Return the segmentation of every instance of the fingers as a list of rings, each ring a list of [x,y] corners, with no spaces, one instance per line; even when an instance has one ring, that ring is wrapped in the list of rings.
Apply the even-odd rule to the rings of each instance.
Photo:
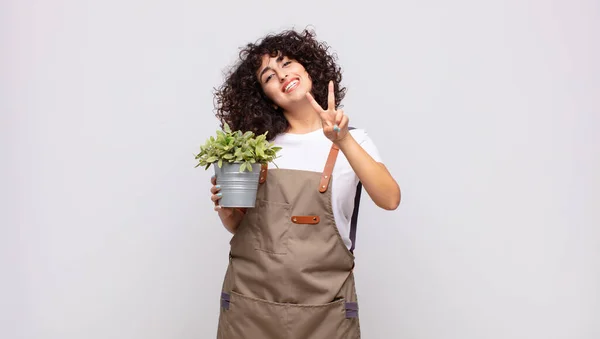
[[[341,122],[344,115],[344,111],[341,109],[337,111],[335,119],[335,123],[339,126]]]
[[[222,193],[220,192],[221,188],[220,185],[216,185],[216,176],[212,175],[211,180],[212,186],[210,190],[211,194],[211,201],[213,201],[214,205],[214,211],[216,211],[220,213],[225,213],[220,215],[226,217],[229,215],[233,213],[233,209],[229,208],[223,208],[220,204],[219,206],[219,202],[222,197]]]
[[[216,184],[216,179],[214,175],[211,179],[211,181],[213,185],[210,190],[211,194],[211,200],[215,205],[215,210],[219,210],[221,206],[218,205],[218,201],[222,198],[222,193],[220,193],[220,186]]]
[[[218,200],[220,200],[222,196],[222,193],[219,193],[211,195],[211,200],[216,204],[218,204]]]
[[[218,212],[227,209],[219,205],[219,201],[221,198],[222,197],[218,194],[211,196],[211,199],[214,203],[214,210]]]
[[[339,129],[342,130],[346,129],[348,126],[349,122],[349,118],[345,115],[343,115],[343,116],[340,123],[339,124]]]
[[[318,112],[320,115],[324,111],[322,107],[319,105],[311,94],[307,92],[306,95],[307,98],[317,113]]]
[[[313,96],[309,93],[307,93],[306,96],[316,112],[318,113],[321,119],[326,126],[332,126],[332,124],[329,120],[328,116],[328,112],[324,111],[321,106],[317,103]]]
[[[335,101],[334,86],[334,82],[332,81],[329,82],[328,101],[328,110],[330,111],[335,110]]]
[[[327,111],[334,111],[335,109],[335,103],[334,82],[332,81],[329,82],[328,91],[328,106]],[[307,91],[306,96],[306,97],[309,101],[315,110],[320,113],[326,110],[321,107],[316,101],[312,95],[308,92]]]
[[[337,111],[335,118],[334,130],[335,132],[339,132],[342,127],[341,124],[342,119],[344,115],[343,110],[342,111],[341,109]]]
[[[341,140],[346,137],[349,132],[348,130],[349,120],[348,116],[344,114],[343,110],[339,110],[335,111],[335,116],[330,119],[336,124],[324,127],[324,132],[327,137],[331,140],[335,142],[337,140]]]

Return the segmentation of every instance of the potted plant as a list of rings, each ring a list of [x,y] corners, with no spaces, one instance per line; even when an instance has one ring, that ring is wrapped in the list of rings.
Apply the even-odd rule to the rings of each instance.
[[[222,207],[249,208],[254,208],[259,181],[261,165],[274,161],[277,157],[277,152],[282,149],[269,142],[266,138],[268,132],[257,136],[251,131],[244,132],[240,131],[232,131],[229,125],[225,123],[222,130],[217,130],[216,137],[212,136],[206,140],[205,144],[200,146],[200,151],[194,158],[199,162],[195,167],[204,166],[206,171],[212,164],[219,188],[223,195],[219,203]]]

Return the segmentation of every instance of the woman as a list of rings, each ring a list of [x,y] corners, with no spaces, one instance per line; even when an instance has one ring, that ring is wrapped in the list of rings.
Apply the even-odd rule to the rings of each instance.
[[[358,307],[353,275],[354,259],[353,253],[356,218],[356,206],[362,185],[376,205],[387,210],[395,210],[400,202],[400,187],[382,163],[376,147],[364,131],[347,127],[349,120],[339,106],[345,94],[345,88],[340,87],[341,72],[326,44],[316,41],[313,32],[288,31],[267,36],[255,44],[248,44],[241,52],[239,62],[216,93],[217,115],[221,122],[227,122],[233,130],[253,131],[258,134],[265,133],[278,146],[282,146],[276,168],[262,170],[255,208],[244,210],[219,207],[221,194],[213,176],[212,200],[225,228],[232,233],[230,259],[223,285],[217,338],[279,339],[283,338],[314,339],[360,338]]]

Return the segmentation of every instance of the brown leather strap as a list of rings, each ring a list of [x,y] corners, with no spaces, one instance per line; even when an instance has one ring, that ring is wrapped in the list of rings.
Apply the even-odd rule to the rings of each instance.
[[[327,191],[329,185],[332,172],[339,152],[339,148],[334,144],[332,144],[330,152],[323,172],[320,181],[319,192],[323,193]]]
[[[259,183],[261,184],[265,182],[267,177],[268,169],[268,164],[262,164],[261,167],[260,175],[259,179]]]
[[[320,217],[315,215],[307,215],[305,216],[292,216],[291,221],[297,224],[318,224],[320,221]]]

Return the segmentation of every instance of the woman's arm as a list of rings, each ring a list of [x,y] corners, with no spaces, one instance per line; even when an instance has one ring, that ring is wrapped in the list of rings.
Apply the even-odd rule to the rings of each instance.
[[[333,81],[329,81],[328,106],[327,110],[323,109],[316,101],[310,93],[306,93],[306,97],[311,104],[317,114],[320,116],[325,136],[337,145],[346,157],[367,192],[376,205],[387,210],[393,210],[397,208],[400,202],[400,190],[399,186],[383,164],[375,161],[358,143],[349,132],[348,125],[349,120],[342,110],[335,109],[334,85]]]
[[[387,210],[395,210],[399,205],[401,198],[400,188],[398,184],[388,171],[384,164],[375,161],[362,147],[350,133],[346,133],[343,138],[334,141],[346,157],[367,192],[376,205]]]
[[[235,233],[243,218],[244,215],[245,214],[238,209],[228,208],[223,208],[218,206],[214,208],[218,210],[218,214],[224,226],[230,233],[235,234]]]

